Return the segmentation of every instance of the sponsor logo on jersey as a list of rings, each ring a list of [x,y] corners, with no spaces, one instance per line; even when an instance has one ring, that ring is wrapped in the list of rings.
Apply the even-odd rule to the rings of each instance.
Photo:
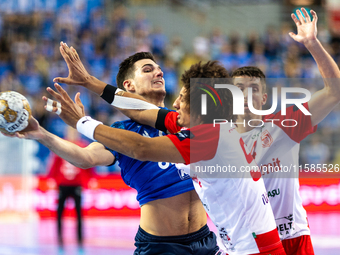
[[[258,137],[262,132],[263,127],[261,127],[260,131],[257,133],[251,136],[251,139],[257,139]]]
[[[265,205],[269,203],[269,199],[266,193],[263,193],[265,194],[261,194],[263,195],[261,196],[263,204]]]
[[[272,162],[266,164],[262,164],[259,166],[261,170],[262,174],[263,175],[275,172],[281,172],[282,170],[282,164],[279,164],[282,162],[278,159],[280,158],[272,158]]]
[[[269,130],[264,130],[261,135],[262,145],[263,148],[269,147],[271,146],[273,142],[273,138],[272,137],[268,131]]]
[[[231,129],[230,128],[229,133],[230,133],[234,131],[236,131],[236,127],[235,127]]]
[[[220,237],[223,241],[224,244],[226,248],[232,250],[230,251],[234,251],[236,249],[233,246],[233,242],[232,244],[231,239],[228,234],[228,233],[224,227],[218,228],[220,227],[216,226],[219,232]]]
[[[183,169],[178,169],[178,171],[179,177],[183,180],[191,178],[190,177],[190,175],[186,173]]]
[[[145,137],[151,138],[149,134],[146,130],[144,130],[143,135]]]
[[[294,230],[295,230],[295,226],[293,214],[288,214],[290,215],[286,216],[276,219],[276,222],[281,221],[282,221],[283,219],[284,223],[278,224],[277,227],[278,233],[279,231],[280,238],[288,235],[292,235]]]
[[[219,229],[219,233],[221,238],[222,239],[226,241],[230,241],[231,240],[230,237],[229,237],[227,232],[224,227],[223,227]]]
[[[181,142],[182,141],[187,138],[191,139],[192,138],[195,136],[189,131],[191,130],[183,130],[175,134],[178,138]]]
[[[268,191],[268,197],[274,197],[280,195],[280,189],[275,189],[271,191]]]

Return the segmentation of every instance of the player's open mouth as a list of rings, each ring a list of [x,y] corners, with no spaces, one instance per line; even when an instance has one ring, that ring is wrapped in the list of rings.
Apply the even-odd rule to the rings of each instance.
[[[163,85],[163,81],[159,80],[161,81],[154,81],[154,84],[159,85],[163,86],[161,85]]]

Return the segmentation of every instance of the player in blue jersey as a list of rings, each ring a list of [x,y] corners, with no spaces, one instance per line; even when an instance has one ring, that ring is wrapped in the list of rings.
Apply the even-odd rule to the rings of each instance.
[[[78,97],[75,104],[59,84],[55,84],[58,93],[48,87],[48,92],[57,100],[52,102],[54,112],[58,111],[57,101],[61,103],[61,112],[59,116],[63,121],[91,139],[95,138],[107,146],[131,157],[141,160],[165,161],[189,164],[194,163],[194,170],[199,166],[204,166],[208,168],[219,165],[225,167],[229,164],[240,170],[237,174],[214,171],[216,174],[191,172],[195,183],[195,188],[211,218],[218,228],[223,241],[222,250],[215,254],[259,254],[263,255],[274,254],[285,254],[277,231],[273,214],[270,205],[266,199],[266,192],[260,172],[242,171],[243,167],[247,166],[252,168],[256,166],[251,155],[245,147],[234,126],[213,127],[212,123],[213,119],[227,118],[235,120],[232,111],[233,100],[230,90],[220,89],[218,93],[221,103],[216,106],[213,99],[207,101],[210,115],[200,115],[201,107],[193,107],[189,105],[190,100],[200,106],[201,90],[201,84],[211,87],[202,81],[192,88],[190,82],[190,77],[211,78],[228,78],[226,69],[215,61],[210,61],[205,64],[198,63],[189,68],[182,77],[184,86],[174,104],[177,111],[173,112],[161,109],[153,109],[145,111],[131,110],[129,115],[143,123],[170,132],[170,135],[152,138],[147,138],[133,132],[108,127],[84,114],[83,107]],[[134,94],[121,91],[112,86],[108,85],[104,89],[102,97],[110,96],[113,100],[108,100],[109,104],[114,104],[118,101],[132,107],[134,103],[146,104],[146,101],[136,100]],[[190,169],[181,165],[177,168],[190,173]],[[189,252],[180,254],[199,254]],[[217,84],[213,79],[210,84]],[[191,109],[195,109],[192,114]],[[261,221],[265,218],[265,222]]]
[[[117,159],[122,170],[121,174],[125,182],[139,192],[137,198],[141,207],[140,227],[135,238],[136,254],[202,254],[214,255],[219,249],[216,243],[216,236],[209,229],[206,224],[207,220],[205,211],[188,175],[180,171],[172,164],[164,162],[158,162],[139,161],[107,149],[102,145],[96,142],[83,149],[53,135],[40,127],[36,120],[32,118],[30,125],[31,131],[16,135],[22,138],[35,139],[45,145],[60,156],[78,166],[86,168],[98,165],[108,165]],[[165,88],[163,73],[150,53],[137,53],[122,62],[117,77],[117,83],[120,88],[142,96],[148,101],[159,107],[164,107]],[[56,78],[60,82],[70,84],[80,84],[99,94],[103,91],[95,87],[91,87],[91,82],[95,81],[105,87],[106,85],[87,73],[78,56],[74,50],[68,48],[65,44],[61,44],[61,52],[71,72],[67,78]],[[144,136],[156,137],[164,134],[149,126],[144,126],[130,120],[112,124],[116,127],[136,132]],[[79,99],[79,94],[75,97]]]

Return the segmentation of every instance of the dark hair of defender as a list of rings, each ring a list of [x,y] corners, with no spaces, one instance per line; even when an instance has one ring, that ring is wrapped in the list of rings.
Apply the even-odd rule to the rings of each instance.
[[[135,69],[134,68],[134,64],[138,61],[144,59],[150,59],[155,62],[156,62],[152,53],[148,52],[139,52],[132,55],[130,56],[120,63],[119,67],[119,71],[116,78],[116,82],[119,89],[125,90],[123,83],[126,80],[130,78],[134,78],[134,73]]]
[[[188,105],[190,112],[191,117],[200,117],[203,123],[213,123],[214,119],[219,119],[236,120],[236,116],[233,115],[233,99],[232,94],[229,89],[215,89],[222,101],[222,106],[219,101],[216,106],[212,98],[208,96],[207,99],[207,107],[208,111],[206,115],[201,115],[201,96],[204,92],[200,88],[206,86],[201,84],[203,83],[213,88],[214,84],[221,83],[220,81],[216,81],[216,79],[229,78],[228,71],[217,61],[210,61],[202,65],[202,62],[192,65],[189,69],[185,71],[181,78],[182,83],[186,93],[183,98],[184,102]],[[202,83],[195,79],[195,82],[190,82],[190,78],[210,78],[208,83],[206,79],[202,79]]]

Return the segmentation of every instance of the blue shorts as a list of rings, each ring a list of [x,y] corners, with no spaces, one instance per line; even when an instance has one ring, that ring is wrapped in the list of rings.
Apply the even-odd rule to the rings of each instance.
[[[216,237],[214,233],[210,231],[207,225],[205,225],[199,230],[193,233],[177,236],[155,236],[148,233],[139,227],[138,231],[135,238],[135,246],[137,247],[133,255],[179,255],[184,254],[207,255],[215,255],[219,250],[216,241]]]

